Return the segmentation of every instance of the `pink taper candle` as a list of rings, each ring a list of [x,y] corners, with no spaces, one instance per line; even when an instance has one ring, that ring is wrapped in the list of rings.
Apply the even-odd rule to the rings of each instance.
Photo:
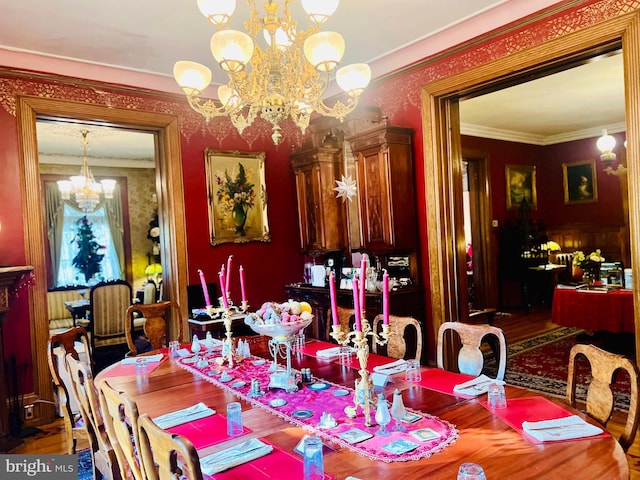
[[[335,283],[335,275],[333,271],[329,274],[329,281],[330,297],[331,305],[332,321],[333,325],[339,325],[339,320],[337,308],[336,290]]]
[[[360,333],[361,329],[361,314],[359,298],[359,282],[357,277],[354,277],[353,282],[352,280],[353,286],[354,306],[355,326],[355,330]]]
[[[212,305],[210,299],[208,290],[206,282],[203,271],[199,269],[198,272],[203,291],[204,297],[204,298],[206,305],[204,306],[210,306]]]
[[[219,274],[219,279],[221,292],[221,296],[224,308],[228,310],[228,302],[226,288],[225,283],[225,279],[224,275],[222,271],[220,271]]]
[[[225,284],[227,291],[228,295],[230,292],[230,276],[232,265],[232,255],[229,255],[227,262],[226,279]]]
[[[242,264],[239,268],[240,285],[241,289],[241,296],[242,302],[246,302],[246,295],[244,277],[244,272]]]
[[[368,256],[366,253],[362,255],[361,261],[360,278],[360,307],[363,312],[366,310],[365,293],[367,273]]]
[[[385,269],[383,275],[382,287],[383,293],[383,324],[388,326],[389,322],[389,275]]]

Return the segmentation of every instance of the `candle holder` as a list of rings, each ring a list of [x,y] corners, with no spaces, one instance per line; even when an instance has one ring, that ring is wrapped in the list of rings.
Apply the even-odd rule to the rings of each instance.
[[[233,315],[246,313],[249,306],[247,301],[242,301],[241,305],[236,307],[230,299],[227,300],[227,307],[225,308],[221,297],[219,297],[220,307],[215,308],[210,305],[206,307],[207,314],[213,319],[222,319],[225,326],[225,332],[226,338],[223,342],[222,357],[216,359],[217,365],[223,365],[226,361],[232,369],[234,365],[234,359],[239,362],[242,359],[236,354],[233,342],[232,329],[232,317]]]
[[[369,346],[367,337],[371,337],[373,342],[379,345],[386,345],[391,334],[390,328],[388,324],[383,324],[383,330],[378,334],[372,330],[367,319],[362,316],[360,330],[349,331],[348,333],[340,331],[339,325],[332,325],[332,329],[331,336],[342,345],[346,346],[350,341],[354,345],[360,368],[359,373],[360,377],[355,383],[354,406],[349,406],[345,408],[345,414],[351,418],[356,418],[359,408],[364,414],[366,426],[372,426],[370,408],[375,405],[375,400],[373,392],[373,384],[367,367],[369,352]]]

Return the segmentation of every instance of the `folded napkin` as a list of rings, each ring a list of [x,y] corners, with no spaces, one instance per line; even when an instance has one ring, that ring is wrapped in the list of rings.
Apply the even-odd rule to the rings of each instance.
[[[340,346],[319,350],[315,353],[318,358],[323,358],[328,359],[337,357],[340,355],[340,351],[341,347]],[[352,347],[347,347],[352,354],[354,350]]]
[[[190,407],[179,410],[156,417],[153,420],[160,428],[165,429],[210,416],[215,414],[215,410],[208,407],[203,403],[201,402]]]
[[[386,375],[390,375],[403,372],[406,370],[406,362],[403,358],[395,361],[382,365],[374,367],[373,371],[379,373],[383,373]]]
[[[146,359],[146,363],[156,363],[161,361],[163,357],[163,354],[159,353],[160,354],[146,356],[130,357],[123,359],[121,362],[122,365],[134,365],[137,363],[137,359],[142,358]]]
[[[466,395],[477,396],[487,392],[491,383],[497,383],[503,385],[506,383],[500,380],[493,379],[483,374],[475,378],[466,382],[456,385],[453,389],[454,392],[459,393]]]
[[[602,429],[585,421],[577,415],[557,419],[534,422],[530,422],[526,421],[522,422],[523,431],[534,438],[540,441],[555,441],[573,439],[594,436],[603,433]]]
[[[254,438],[245,442],[207,456],[200,460],[201,469],[203,473],[210,476],[228,469],[250,461],[268,454],[273,450],[273,447],[262,442],[258,439]]]

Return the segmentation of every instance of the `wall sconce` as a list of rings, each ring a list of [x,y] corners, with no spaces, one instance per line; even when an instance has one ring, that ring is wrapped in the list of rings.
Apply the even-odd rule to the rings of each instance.
[[[607,174],[619,176],[626,174],[627,169],[623,165],[619,164],[615,170],[612,168],[612,164],[616,161],[616,155],[613,151],[616,144],[616,138],[608,134],[606,129],[603,129],[603,134],[597,141],[596,146],[602,152],[600,157],[602,162],[605,166],[604,170]]]

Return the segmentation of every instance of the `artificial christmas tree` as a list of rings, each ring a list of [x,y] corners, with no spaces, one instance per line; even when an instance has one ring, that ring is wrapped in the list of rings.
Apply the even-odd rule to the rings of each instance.
[[[72,261],[73,266],[79,270],[84,276],[87,283],[95,275],[101,271],[101,264],[104,254],[99,254],[98,251],[105,248],[96,242],[93,232],[92,223],[88,220],[87,216],[83,216],[76,222],[78,229],[74,241],[78,248],[78,252]]]

